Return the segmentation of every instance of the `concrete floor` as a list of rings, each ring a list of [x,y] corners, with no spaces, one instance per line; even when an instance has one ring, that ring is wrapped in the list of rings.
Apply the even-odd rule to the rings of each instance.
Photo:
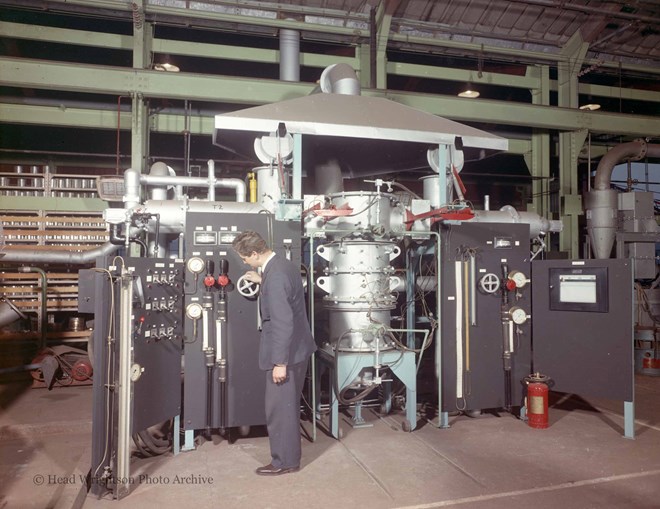
[[[368,410],[364,416],[374,427],[355,430],[344,424],[345,436],[339,443],[320,432],[315,443],[303,441],[303,467],[300,472],[274,478],[257,477],[253,469],[269,461],[268,440],[262,433],[230,443],[218,436],[211,442],[202,441],[196,451],[146,460],[135,460],[132,466],[133,487],[130,495],[119,502],[90,496],[78,500],[83,472],[89,468],[91,425],[91,387],[57,388],[50,392],[14,384],[0,386],[0,509],[70,507],[84,503],[83,508],[250,508],[337,508],[361,506],[416,509],[455,506],[483,509],[500,508],[660,508],[660,378],[638,376],[636,386],[636,440],[623,439],[622,403],[586,400],[567,395],[557,400],[550,412],[551,426],[546,430],[535,430],[506,414],[450,418],[451,428],[442,431],[423,421],[413,434],[400,431],[401,414],[381,417]]]

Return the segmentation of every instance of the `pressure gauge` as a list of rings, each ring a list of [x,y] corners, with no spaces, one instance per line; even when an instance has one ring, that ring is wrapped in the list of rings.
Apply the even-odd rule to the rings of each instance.
[[[202,314],[203,310],[201,304],[194,302],[196,303],[190,303],[186,308],[186,315],[189,319],[196,320],[200,318]]]
[[[205,267],[204,261],[199,257],[191,257],[187,262],[186,266],[189,271],[195,274],[199,274],[203,272]]]
[[[515,283],[517,289],[523,288],[527,283],[528,281],[527,277],[521,272],[519,271],[513,271],[508,274],[508,278]]]
[[[137,363],[135,363],[131,366],[130,371],[130,377],[131,381],[135,382],[141,377],[142,373],[145,370]]]
[[[509,314],[512,320],[515,324],[520,325],[524,324],[527,320],[527,314],[522,308],[518,307],[513,307],[509,310]]]
[[[483,292],[487,294],[492,294],[498,291],[500,287],[500,278],[496,274],[492,273],[487,273],[480,279],[478,283],[479,289]]]

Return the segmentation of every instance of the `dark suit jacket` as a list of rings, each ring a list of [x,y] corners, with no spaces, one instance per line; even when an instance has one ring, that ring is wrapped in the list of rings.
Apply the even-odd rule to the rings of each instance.
[[[275,364],[291,365],[306,361],[316,349],[306,312],[305,297],[299,269],[290,261],[276,254],[267,264],[262,277],[260,293],[260,308],[262,320],[262,326],[259,356],[259,367],[264,370],[272,369]]]

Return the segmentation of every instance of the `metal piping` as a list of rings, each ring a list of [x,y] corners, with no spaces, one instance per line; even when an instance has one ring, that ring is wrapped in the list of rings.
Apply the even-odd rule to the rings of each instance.
[[[615,165],[624,161],[637,161],[647,156],[656,157],[660,156],[660,145],[648,145],[645,140],[639,139],[632,142],[622,144],[615,147],[602,157],[597,167],[592,191],[584,195],[584,208],[586,212],[588,234],[590,238],[592,251],[596,259],[609,259],[615,240],[618,216],[618,201],[617,192],[611,188],[611,177]]]
[[[0,327],[7,325],[19,319],[27,319],[26,315],[21,312],[10,300],[5,297],[0,297]]]
[[[39,312],[40,319],[39,330],[41,338],[40,341],[40,348],[45,348],[47,344],[46,336],[47,332],[47,275],[43,269],[36,267],[25,266],[18,269],[19,272],[24,273],[38,273],[41,279],[41,297],[40,314]]]
[[[108,242],[96,248],[82,252],[58,252],[36,251],[29,249],[13,250],[0,253],[0,262],[21,263],[48,263],[68,265],[81,265],[94,263],[97,257],[110,255],[122,247]]]
[[[280,81],[296,82],[300,81],[300,34],[297,30],[284,29],[280,29]]]
[[[208,163],[209,174],[207,178],[201,177],[169,176],[139,175],[139,182],[149,186],[178,185],[188,187],[208,188],[208,197],[209,201],[215,201],[215,188],[220,187],[234,189],[236,193],[236,202],[246,202],[246,184],[242,179],[234,178],[225,178],[215,179],[215,172],[214,161],[209,160]],[[127,170],[125,175],[133,179],[133,174],[127,173],[134,170]],[[125,189],[129,188],[125,182]],[[126,202],[126,195],[123,200]]]
[[[498,211],[474,210],[474,218],[464,222],[495,223],[513,223],[528,224],[530,228],[530,239],[534,239],[540,234],[544,234],[550,232],[561,232],[563,228],[563,222],[555,220],[549,220],[533,212],[518,211],[510,205],[506,205]]]
[[[209,201],[215,201],[215,186],[210,184],[215,181],[215,164],[213,160],[209,160],[207,163],[208,168],[207,177],[209,182],[208,193],[207,197]]]
[[[611,177],[614,166],[620,162],[627,161],[637,161],[642,159],[647,156],[656,157],[660,157],[660,145],[648,145],[644,139],[638,139],[632,142],[622,144],[615,147],[602,157],[598,165],[594,179],[593,190],[606,190],[610,189]]]
[[[126,209],[130,209],[140,204],[141,201],[140,196],[140,172],[129,167],[124,174],[124,195],[122,199]]]
[[[320,87],[323,93],[330,93],[346,95],[361,95],[361,88],[359,80],[354,70],[349,64],[343,63],[327,66],[322,73],[319,81]]]
[[[151,176],[173,176],[174,174],[173,169],[170,173],[170,167],[162,162],[156,162],[151,166],[149,174]],[[154,186],[151,190],[151,195],[150,193],[151,200],[167,200],[167,186]]]

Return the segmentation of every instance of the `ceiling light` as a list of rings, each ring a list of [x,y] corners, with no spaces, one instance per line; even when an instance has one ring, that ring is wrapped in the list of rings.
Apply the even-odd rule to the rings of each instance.
[[[177,66],[173,64],[166,62],[164,63],[160,63],[154,64],[153,68],[158,71],[173,72],[179,72],[180,68]]]
[[[601,105],[596,103],[590,103],[580,106],[579,105],[579,109],[584,110],[594,111],[597,110],[601,108]]]
[[[474,90],[471,84],[467,84],[466,89],[457,94],[459,97],[472,98],[476,98],[480,96],[480,94],[478,91]]]

